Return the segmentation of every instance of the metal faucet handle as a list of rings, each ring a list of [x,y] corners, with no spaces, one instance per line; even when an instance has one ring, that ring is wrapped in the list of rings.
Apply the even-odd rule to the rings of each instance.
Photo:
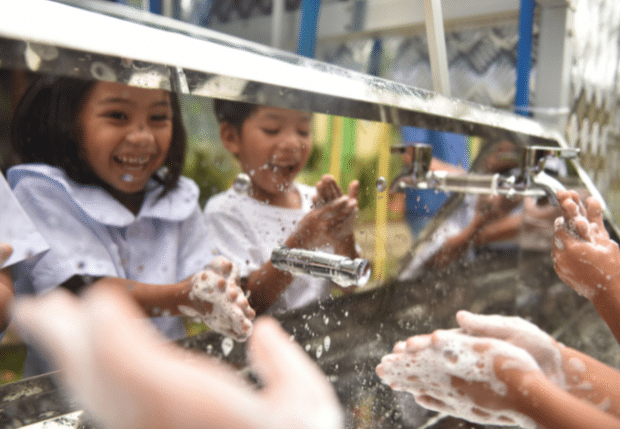
[[[549,157],[555,157],[563,159],[572,159],[577,157],[580,151],[578,148],[567,148],[548,146],[533,145],[522,148],[523,166],[525,168],[529,168],[533,169],[538,168],[544,168],[544,162]]]
[[[405,173],[414,175],[418,179],[423,179],[429,171],[432,158],[432,146],[424,143],[414,143],[412,144],[391,146],[391,153],[398,153],[402,154],[404,163],[403,168]]]
[[[540,153],[544,154],[548,156],[553,156],[558,157],[564,159],[571,159],[577,157],[580,151],[580,148],[566,148],[560,147],[546,146],[532,145],[534,146],[529,146],[523,149],[531,151],[535,153]]]

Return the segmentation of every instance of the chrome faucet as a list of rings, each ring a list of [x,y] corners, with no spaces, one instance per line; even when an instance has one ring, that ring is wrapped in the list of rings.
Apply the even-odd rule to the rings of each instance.
[[[275,268],[289,272],[295,275],[304,274],[329,279],[343,287],[354,286],[364,286],[370,278],[371,274],[370,262],[361,258],[351,259],[341,255],[337,255],[326,252],[294,248],[288,248],[287,246],[279,245],[272,251],[271,258],[271,262]]]
[[[395,179],[390,187],[390,192],[404,192],[405,188],[424,189],[432,189],[443,191],[482,194],[500,194],[510,197],[517,195],[521,196],[538,197],[548,196],[555,199],[558,190],[565,189],[560,182],[545,172],[545,162],[551,157],[559,157],[565,159],[575,158],[580,150],[566,148],[539,146],[529,146],[521,149],[521,166],[518,173],[514,175],[505,176],[498,174],[478,174],[474,173],[452,174],[445,171],[429,171],[432,157],[432,148],[429,144],[416,143],[412,145],[395,146],[391,148],[391,152],[406,155],[408,159],[403,168],[403,172]]]

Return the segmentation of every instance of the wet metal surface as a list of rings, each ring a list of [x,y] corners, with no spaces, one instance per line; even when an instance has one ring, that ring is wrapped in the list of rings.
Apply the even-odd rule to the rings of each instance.
[[[565,344],[583,351],[613,366],[618,366],[620,358],[619,348],[607,326],[602,322],[589,302],[577,295],[556,277],[548,252],[532,252],[519,255],[514,254],[480,253],[474,262],[454,266],[444,271],[428,272],[414,281],[392,281],[374,290],[336,299],[277,316],[279,320],[327,375],[334,386],[347,414],[347,428],[463,428],[479,427],[417,407],[410,394],[394,392],[380,381],[374,372],[382,356],[390,351],[395,343],[412,335],[430,332],[435,329],[455,327],[455,311],[462,309],[488,314],[518,314],[530,320]],[[61,395],[46,376],[0,387],[0,394],[4,399],[0,407],[5,422],[29,422],[34,414],[50,417],[76,410],[70,404],[58,399]],[[181,345],[228,361],[252,379],[245,366],[244,343],[235,343],[232,350],[225,346],[229,342],[219,334],[206,333],[179,341]],[[10,392],[28,390],[36,394],[9,399]],[[77,420],[66,419],[65,423],[72,427]],[[80,425],[86,428],[88,424],[81,420]]]
[[[471,171],[482,172],[479,168],[493,153],[495,144],[504,140],[520,147],[534,144],[562,146],[566,144],[558,134],[529,119],[315,61],[159,17],[109,5],[98,14],[58,2],[42,1],[33,8],[30,1],[11,2],[0,16],[0,68],[66,75],[97,80],[111,80],[138,86],[160,88],[207,97],[220,97],[304,110],[478,136],[491,143],[483,147]],[[471,428],[477,426],[418,408],[409,394],[395,393],[380,381],[374,371],[382,356],[392,350],[394,343],[413,335],[455,326],[454,312],[464,308],[476,313],[518,315],[527,318],[561,341],[613,366],[620,365],[619,346],[590,304],[557,279],[548,250],[537,252],[514,248],[491,251],[479,250],[475,257],[441,270],[423,270],[413,275],[391,280],[377,288],[279,315],[278,319],[330,378],[347,413],[347,428]],[[17,427],[56,418],[55,427],[92,427],[62,395],[51,374],[0,386],[0,427]],[[233,343],[217,334],[208,333],[179,341],[181,345],[228,361],[252,379],[245,366],[244,344]],[[463,198],[453,197],[418,238],[427,239],[463,202]],[[578,163],[573,165],[592,195],[598,192]],[[53,21],[57,31],[45,33],[39,26],[28,25],[38,20]],[[75,23],[93,32],[86,37],[76,38]],[[111,43],[107,37],[120,37],[125,43]],[[413,243],[412,256],[420,250],[419,242]],[[95,3],[83,2],[86,7],[96,7]]]

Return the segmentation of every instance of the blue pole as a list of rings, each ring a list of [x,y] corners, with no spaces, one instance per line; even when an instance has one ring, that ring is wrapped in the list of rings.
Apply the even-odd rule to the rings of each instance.
[[[521,0],[520,5],[519,28],[519,35],[517,59],[515,107],[515,113],[525,116],[529,116],[529,85],[531,66],[532,42],[533,22],[534,16],[535,0]]]
[[[298,40],[297,54],[311,58],[315,57],[316,38],[318,19],[320,4],[320,0],[302,0],[301,7],[301,19]]]
[[[162,0],[150,0],[149,3],[150,12],[161,15],[163,11],[162,8]]]

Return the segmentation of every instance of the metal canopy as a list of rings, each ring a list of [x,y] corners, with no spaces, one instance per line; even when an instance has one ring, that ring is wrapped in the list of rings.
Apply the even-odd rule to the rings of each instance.
[[[0,67],[75,76],[90,79],[113,80],[139,86],[167,88],[172,76],[173,90],[194,95],[235,99],[335,115],[479,136],[491,140],[505,139],[520,144],[563,145],[562,136],[533,120],[495,109],[444,96],[428,91],[352,71],[152,14],[116,4],[72,1],[25,0],[8,4],[0,17]]]

